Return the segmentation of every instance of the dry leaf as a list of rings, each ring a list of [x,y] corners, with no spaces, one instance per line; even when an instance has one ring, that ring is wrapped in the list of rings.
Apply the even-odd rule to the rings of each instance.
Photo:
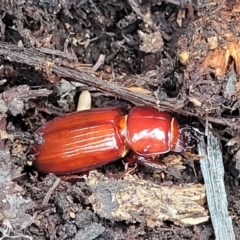
[[[221,76],[226,72],[228,68],[229,58],[232,57],[235,62],[237,72],[240,73],[240,41],[236,42],[231,42],[224,46],[215,50],[210,52],[208,56],[205,59],[203,64],[204,68],[210,68],[214,69],[217,76]]]
[[[215,69],[215,72],[217,76],[221,76],[222,75],[226,72],[227,68],[228,59],[226,57],[226,51],[225,51],[222,49],[217,49],[217,50],[210,52],[208,56],[206,57],[204,62],[203,64],[204,68],[210,68]]]
[[[235,13],[240,13],[240,3],[235,3],[237,4],[233,6],[232,12]]]

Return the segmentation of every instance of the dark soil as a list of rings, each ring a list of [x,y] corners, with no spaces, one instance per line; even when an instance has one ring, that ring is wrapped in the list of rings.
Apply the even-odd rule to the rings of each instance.
[[[239,133],[239,118],[238,89],[228,94],[224,91],[227,77],[236,66],[234,56],[230,60],[230,65],[226,70],[225,75],[219,76],[211,70],[202,70],[198,61],[207,50],[204,44],[195,45],[194,32],[208,39],[211,29],[202,29],[199,21],[218,8],[218,4],[198,7],[194,0],[191,4],[186,1],[144,1],[140,3],[130,1],[77,1],[71,0],[27,1],[0,1],[0,44],[7,54],[0,52],[0,109],[1,117],[0,124],[1,134],[0,155],[1,169],[0,178],[8,180],[0,181],[1,213],[2,236],[19,236],[19,240],[30,236],[34,239],[200,239],[214,239],[214,231],[210,220],[197,225],[177,225],[170,221],[164,221],[161,226],[152,228],[143,223],[134,221],[118,221],[101,217],[95,213],[89,198],[93,192],[81,175],[58,178],[52,174],[43,175],[32,168],[32,157],[29,153],[33,140],[33,132],[47,121],[63,114],[75,111],[80,92],[87,89],[92,93],[93,107],[120,106],[127,112],[132,106],[145,104],[169,111],[183,124],[187,124],[197,128],[204,132],[207,123],[213,125],[214,132],[220,139],[222,144],[225,172],[225,182],[229,205],[229,213],[233,220],[236,238],[240,239],[239,222],[239,197],[238,138],[231,147],[226,147],[227,142]],[[183,160],[184,169],[160,173],[154,169],[139,166],[134,173],[145,180],[162,185],[175,185],[187,183],[204,183],[198,161]],[[110,178],[118,179],[124,172],[124,166],[121,159],[97,170]],[[181,60],[180,53],[185,50],[198,52],[187,65]],[[96,65],[101,54],[105,56],[104,64]],[[21,196],[14,205],[9,203],[16,196]],[[157,40],[152,46],[148,39]],[[23,50],[14,50],[14,45],[19,47]],[[230,5],[224,6],[227,10],[232,9]],[[180,10],[186,15],[181,18]],[[79,75],[74,75],[76,69]],[[125,93],[125,89],[132,90]]]

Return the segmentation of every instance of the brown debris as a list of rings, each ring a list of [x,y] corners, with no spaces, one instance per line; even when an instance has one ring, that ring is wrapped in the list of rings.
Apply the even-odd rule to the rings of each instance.
[[[199,67],[200,67],[202,61],[204,69],[210,69],[219,77],[227,73],[229,65],[229,60],[231,56],[235,62],[238,74],[240,69],[239,54],[239,39],[236,33],[240,28],[238,24],[233,28],[231,27],[232,21],[239,22],[239,16],[238,11],[240,4],[236,3],[232,8],[222,8],[217,12],[216,16],[202,18],[196,22],[194,24],[196,31],[199,29],[199,24],[206,26],[206,38],[204,33],[202,33],[201,36],[196,33],[192,38],[193,42],[187,50],[181,42],[183,39],[179,41],[179,46],[185,48],[179,52],[180,58],[186,50],[189,54],[189,58],[194,62],[198,59]],[[204,31],[204,28],[201,28],[201,31]]]
[[[204,68],[210,68],[214,69],[217,76],[221,76],[226,73],[227,70],[229,66],[229,60],[231,56],[235,62],[237,72],[240,73],[240,42],[230,42],[229,44],[213,51],[209,53],[209,54],[205,59],[203,64]]]
[[[41,96],[47,96],[52,92],[46,89],[34,90],[30,90],[30,87],[26,85],[21,85],[16,87],[15,87],[8,90],[0,94],[0,112],[1,114],[5,114],[8,110],[12,113],[13,117],[20,113],[22,113],[24,106],[24,101]]]
[[[161,33],[157,31],[158,32],[150,33],[150,34],[139,31],[138,34],[139,32],[140,41],[141,39],[142,43],[140,46],[140,50],[147,53],[152,53],[157,52],[161,50],[162,50],[163,45],[162,36],[161,38]]]
[[[212,15],[208,16],[204,15],[203,17],[192,23],[186,35],[181,37],[178,42],[178,56],[180,60],[185,66],[183,79],[186,83],[186,88],[189,92],[185,96],[185,101],[188,102],[188,106],[193,107],[197,116],[205,116],[205,121],[212,122],[211,118],[213,117],[219,121],[222,116],[226,116],[225,120],[229,121],[230,119],[238,122],[239,118],[238,114],[231,114],[235,111],[239,111],[238,105],[239,99],[239,85],[240,63],[239,59],[240,55],[239,47],[240,40],[237,33],[240,31],[238,8],[239,10],[239,2],[232,2],[232,7],[229,1],[221,1],[218,6],[218,2],[209,3],[209,9],[214,9],[215,4],[217,7]],[[236,135],[240,132],[233,123],[228,122],[224,131]],[[224,135],[222,132],[219,136]]]

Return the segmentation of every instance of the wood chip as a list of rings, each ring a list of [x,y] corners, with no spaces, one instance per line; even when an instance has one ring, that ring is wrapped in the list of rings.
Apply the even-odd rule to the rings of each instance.
[[[102,217],[112,220],[133,222],[137,221],[151,228],[158,226],[161,226],[164,220],[168,220],[172,221],[176,224],[196,224],[204,222],[208,220],[208,212],[204,207],[204,205],[206,198],[204,185],[198,184],[189,184],[178,186],[172,186],[168,187],[164,186],[160,186],[149,181],[144,180],[134,175],[126,175],[123,180],[116,180],[110,179],[101,174],[96,171],[91,171],[86,181],[93,191],[93,195],[89,199],[93,206],[94,211]]]
[[[202,136],[201,140],[198,145],[198,150],[200,155],[207,155],[207,159],[200,161],[203,176],[206,188],[208,206],[215,234],[215,240],[221,240],[225,239],[230,240],[234,240],[235,236],[232,224],[232,220],[228,212],[228,203],[225,189],[224,180],[224,170],[221,147],[219,140],[208,130],[207,145],[206,145]]]

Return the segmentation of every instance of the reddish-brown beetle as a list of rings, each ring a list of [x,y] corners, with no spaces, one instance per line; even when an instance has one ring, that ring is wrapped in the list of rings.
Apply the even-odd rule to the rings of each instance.
[[[62,117],[59,117],[45,124],[37,130],[38,140],[35,144],[34,148],[36,159],[33,164],[37,170],[44,173],[69,174],[91,170],[125,156],[128,151],[131,150],[146,160],[150,157],[155,156],[171,151],[180,152],[186,148],[186,134],[189,130],[185,131],[186,128],[180,128],[178,122],[169,113],[159,111],[154,107],[134,107],[130,112],[128,116],[125,116],[120,108],[116,108],[94,109],[68,114]]]

